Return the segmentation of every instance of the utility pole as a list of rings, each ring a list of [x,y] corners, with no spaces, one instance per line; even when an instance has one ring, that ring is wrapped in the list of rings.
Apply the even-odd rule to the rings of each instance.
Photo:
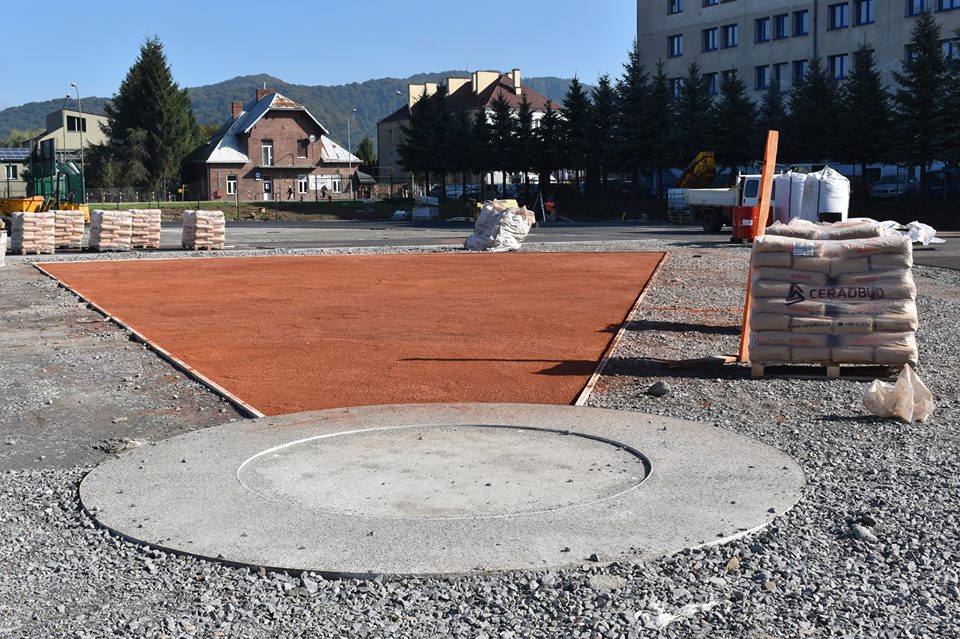
[[[86,203],[85,182],[83,136],[84,122],[82,108],[78,85],[75,82],[70,84],[76,91],[78,105],[79,121],[78,129],[80,134],[80,154],[81,174],[80,178],[81,188],[81,198],[79,203]]]

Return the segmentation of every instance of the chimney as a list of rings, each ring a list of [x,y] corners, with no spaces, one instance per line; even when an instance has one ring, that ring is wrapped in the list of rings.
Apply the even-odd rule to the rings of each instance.
[[[275,92],[274,90],[265,88],[263,89],[256,89],[256,101],[258,102],[268,95]]]
[[[232,118],[235,120],[240,116],[243,111],[243,102],[239,101],[232,101],[231,106]]]
[[[514,87],[514,91],[516,95],[521,95],[522,91],[521,82],[521,76],[520,69],[514,68],[512,71],[512,80]]]
[[[448,94],[452,94],[470,82],[470,80],[465,78],[447,78],[447,82]]]

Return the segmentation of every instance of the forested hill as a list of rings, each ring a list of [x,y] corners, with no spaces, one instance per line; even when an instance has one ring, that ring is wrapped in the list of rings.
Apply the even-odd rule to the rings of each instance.
[[[278,78],[263,74],[237,77],[215,84],[188,88],[197,122],[201,124],[220,124],[230,115],[230,102],[237,100],[247,102],[254,98],[255,89],[267,86],[306,106],[317,119],[328,129],[335,140],[345,144],[347,140],[347,114],[355,108],[356,112],[350,123],[351,141],[354,147],[365,135],[375,139],[377,121],[388,115],[404,104],[407,84],[429,81],[441,82],[448,77],[470,77],[466,71],[446,71],[414,75],[408,78],[384,78],[336,86],[316,86],[289,84]],[[12,130],[35,130],[44,128],[46,115],[63,107],[61,98],[42,102],[33,102],[0,111],[0,139],[6,138]],[[569,86],[569,80],[552,77],[523,77],[523,84],[560,104]],[[109,98],[83,97],[83,109],[88,112],[103,114],[103,105]],[[75,108],[75,101],[68,101],[68,108]]]

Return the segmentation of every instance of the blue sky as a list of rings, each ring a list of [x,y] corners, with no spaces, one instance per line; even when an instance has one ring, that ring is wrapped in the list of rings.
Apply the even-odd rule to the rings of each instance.
[[[393,0],[311,2],[276,0],[272,2],[181,0],[107,2],[100,0],[33,2],[9,0],[3,10],[5,55],[0,56],[0,109],[30,102],[63,97],[76,81],[82,95],[113,96],[147,36],[160,36],[175,78],[181,87],[210,84],[240,75],[266,73],[296,84],[338,85],[384,77],[405,77],[415,73],[456,69],[522,70],[524,76],[576,76],[592,84],[601,73],[619,76],[636,31],[636,3],[632,0],[559,1],[487,0],[480,3],[431,0],[400,2]]]

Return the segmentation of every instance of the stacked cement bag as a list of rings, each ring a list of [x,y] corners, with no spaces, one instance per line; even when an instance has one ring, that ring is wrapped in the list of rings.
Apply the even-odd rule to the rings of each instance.
[[[85,223],[83,211],[77,210],[53,210],[55,225],[55,244],[57,248],[64,248],[79,249],[82,244]]]
[[[160,245],[161,217],[161,209],[131,209],[131,247],[137,249],[158,249]]]
[[[805,182],[808,175],[790,171],[774,177],[774,190],[776,197],[774,204],[775,220],[785,224],[791,220],[800,216]]]
[[[799,218],[814,222],[818,221],[820,214],[828,213],[839,214],[841,220],[846,220],[848,216],[850,192],[850,184],[849,179],[829,167],[825,167],[823,170],[809,174],[805,177]]]
[[[776,363],[864,364],[901,365],[907,363],[916,364],[918,357],[915,333],[918,323],[915,300],[916,290],[912,275],[912,244],[908,238],[897,236],[881,236],[878,225],[855,221],[845,223],[816,225],[795,221],[789,225],[774,224],[753,244],[749,356],[753,365]],[[817,233],[814,238],[794,236],[801,230]]]
[[[127,251],[131,250],[132,224],[132,214],[128,211],[116,211],[94,210],[91,214],[91,225],[89,239],[89,248],[98,251]]]
[[[222,211],[202,211],[186,210],[183,215],[182,248],[189,250],[215,249],[220,250],[224,249],[225,233],[225,219]]]
[[[493,252],[514,251],[520,249],[520,244],[527,235],[535,220],[534,215],[524,207],[516,208],[507,206],[498,201],[485,202],[476,220],[474,233],[464,241],[464,247],[469,250],[483,250]]]
[[[45,212],[15,212],[12,217],[11,250],[16,253],[55,253],[55,221],[53,212],[47,211]]]

